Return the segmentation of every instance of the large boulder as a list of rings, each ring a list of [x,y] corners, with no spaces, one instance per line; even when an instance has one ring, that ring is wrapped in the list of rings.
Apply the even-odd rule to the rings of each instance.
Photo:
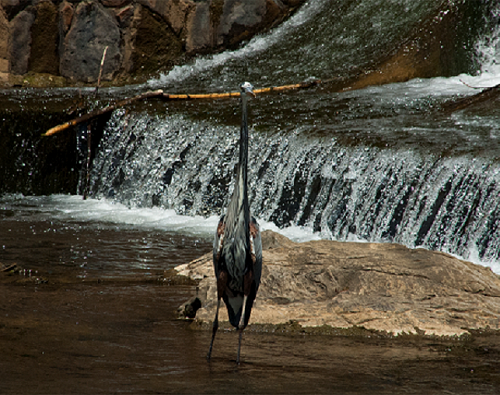
[[[206,2],[204,3],[198,3],[194,11],[189,16],[187,22],[186,53],[202,52],[213,48],[212,30],[210,10],[209,4]]]
[[[87,1],[79,4],[72,19],[71,26],[62,44],[60,64],[60,72],[62,76],[72,79],[88,82],[94,82],[98,79],[100,65],[104,50],[108,46],[101,79],[105,80],[111,80],[120,68],[122,63],[121,42],[121,35],[117,20],[111,12],[95,1]]]
[[[139,5],[135,25],[133,39],[132,37],[133,52],[131,56],[131,73],[151,75],[159,71],[166,71],[175,65],[183,55],[183,48],[181,40],[170,27],[161,20],[158,15],[151,12],[147,7],[143,7]]]
[[[195,7],[195,1],[189,0],[138,0],[138,3],[144,6],[164,18],[164,19],[174,31],[176,35],[180,35],[185,28],[187,19],[189,14]],[[208,4],[208,2],[204,1],[200,2],[203,3]]]
[[[16,15],[10,22],[10,29],[11,43],[10,47],[11,51],[11,73],[21,75],[27,73],[28,69],[29,60],[31,52],[32,37],[31,32],[31,28],[35,19],[35,7],[29,7]]]
[[[3,85],[10,83],[31,85],[31,79],[20,77],[31,71],[33,75],[59,75],[73,81],[93,83],[97,80],[104,48],[108,47],[105,60],[102,79],[129,81],[147,78],[152,75],[169,71],[174,66],[184,62],[197,54],[209,53],[231,47],[280,22],[303,0],[284,2],[277,0],[60,0],[0,0],[0,60],[0,72]],[[2,54],[8,48],[7,55]]]
[[[141,6],[129,5],[115,11],[122,31],[122,40],[123,44],[122,49],[123,56],[122,67],[122,71],[125,75],[133,69],[133,63],[132,58],[135,51],[135,41],[137,33],[137,26],[141,18]]]
[[[58,13],[59,11],[59,35],[61,39],[60,45],[63,45],[64,38],[70,29],[74,14],[74,8],[72,4],[65,0],[59,5]]]
[[[233,46],[242,41],[250,38],[259,31],[269,27],[273,24],[281,20],[286,14],[286,8],[279,2],[272,0],[225,0],[224,3],[217,34],[217,44],[221,46]]]
[[[271,231],[262,233],[264,249],[262,281],[252,313],[251,323],[270,324],[282,324],[292,321],[304,327],[325,325],[337,328],[363,327],[370,330],[384,331],[395,334],[404,333],[453,336],[464,334],[469,330],[483,328],[500,329],[500,277],[487,268],[457,259],[447,254],[420,249],[411,249],[395,244],[345,243],[324,240],[301,243],[295,243]],[[211,322],[215,314],[216,300],[216,289],[211,253],[190,263],[176,268],[178,273],[199,281],[197,297],[203,306],[196,312],[196,320],[203,322]],[[221,321],[228,321],[225,307],[221,312]],[[190,310],[182,306],[182,311]]]
[[[223,11],[220,22],[218,33],[218,45],[229,44],[233,43],[249,33],[249,29],[261,23],[266,12],[266,0],[251,0],[247,1],[239,0],[226,0],[224,3]]]

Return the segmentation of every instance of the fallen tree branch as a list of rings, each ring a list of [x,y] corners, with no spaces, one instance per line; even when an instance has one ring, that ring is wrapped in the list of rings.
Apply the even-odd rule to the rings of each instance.
[[[74,119],[62,124],[56,126],[41,135],[45,137],[53,135],[66,129],[104,114],[137,101],[153,98],[160,98],[164,100],[185,100],[208,99],[222,99],[236,97],[240,97],[240,92],[210,93],[212,94],[168,94],[163,92],[163,90],[158,90],[154,91],[149,91],[133,97],[116,102],[104,108],[96,110]],[[304,89],[322,83],[321,79],[308,82],[304,82],[297,84],[287,85],[275,87],[264,88],[253,90],[256,94],[276,92],[299,89]]]
[[[89,120],[114,110],[117,108],[130,104],[136,101],[143,100],[149,98],[155,97],[159,97],[163,95],[163,90],[158,90],[156,91],[149,91],[131,98],[125,99],[117,102],[104,108],[96,110],[74,119],[62,124],[56,126],[50,129],[45,133],[41,136],[50,136],[55,134],[68,128]]]

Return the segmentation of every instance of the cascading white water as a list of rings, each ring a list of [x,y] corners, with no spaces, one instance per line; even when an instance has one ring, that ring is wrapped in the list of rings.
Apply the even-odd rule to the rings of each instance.
[[[499,76],[500,74],[500,25],[497,24],[500,22],[500,4],[497,4],[490,12],[489,19],[491,26],[490,33],[479,39],[475,46],[477,59],[480,65],[480,74]]]
[[[312,138],[299,133],[287,134],[251,133],[249,173],[252,212],[259,218],[281,226],[298,225],[310,228],[324,237],[342,240],[359,239],[378,242],[391,241],[413,247],[420,246],[444,251],[468,257],[472,250],[484,261],[500,259],[500,166],[493,161],[466,156],[443,158],[436,155],[423,155],[413,150],[380,149],[372,147],[341,147],[330,138]],[[94,164],[92,177],[94,196],[112,198],[133,207],[161,206],[183,215],[209,215],[220,214],[229,201],[236,162],[237,133],[230,127],[217,127],[199,122],[195,124],[181,117],[170,117],[167,122],[144,115],[134,115],[129,117],[116,113]]]
[[[488,262],[500,261],[500,144],[499,113],[494,106],[447,115],[439,112],[440,105],[454,97],[477,93],[468,86],[490,86],[500,82],[499,52],[500,28],[493,28],[475,46],[477,60],[481,66],[477,74],[412,81],[350,92],[336,93],[316,91],[258,98],[251,105],[250,157],[249,174],[252,212],[260,219],[284,227],[292,225],[307,228],[324,238],[402,243],[410,247],[426,247]],[[181,215],[220,215],[231,195],[237,156],[238,127],[232,118],[238,107],[233,100],[224,105],[206,102],[168,110],[168,114],[156,114],[115,112],[110,120],[93,165],[91,195],[109,198],[131,207],[159,207],[172,210]],[[316,49],[325,47],[313,32],[309,42],[301,37],[320,21],[332,35],[345,31],[345,40],[339,39],[335,50],[366,38],[363,34],[328,25],[328,18],[314,21],[333,10],[320,1],[317,9],[311,1],[297,16],[271,35],[256,38],[245,48],[199,61],[193,65],[175,69],[170,75],[150,83],[156,85],[182,83],[192,88],[198,83],[205,89],[226,88],[238,78],[238,83],[249,74],[265,85],[270,79],[287,82],[294,75],[303,80],[340,54],[330,48],[332,58],[328,60]],[[280,42],[297,56],[313,57],[283,71],[281,57],[285,51],[273,51]],[[398,20],[399,32],[416,12],[429,13],[424,2],[405,2],[409,12]],[[359,7],[346,4],[345,19],[359,19],[362,8],[379,6],[378,1],[366,1]],[[363,21],[371,29],[378,27],[374,18]],[[283,43],[287,36],[297,35],[297,40]],[[387,18],[390,12],[386,10],[378,16]],[[386,36],[384,45],[391,41]],[[382,45],[377,41],[372,46]]]

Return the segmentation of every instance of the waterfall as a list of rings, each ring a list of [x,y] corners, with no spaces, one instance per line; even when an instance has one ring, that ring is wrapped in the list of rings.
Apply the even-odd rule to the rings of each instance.
[[[498,161],[471,156],[445,157],[438,155],[424,155],[412,149],[384,149],[360,145],[349,147],[338,145],[332,137],[312,137],[297,130],[293,133],[273,133],[251,130],[249,172],[251,209],[256,217],[283,227],[294,225],[310,228],[325,238],[348,240],[358,239],[376,242],[397,242],[412,247],[422,247],[444,251],[466,257],[473,253],[485,261],[500,260],[500,166]],[[193,122],[182,116],[151,117],[145,114],[127,115],[123,112],[116,112],[111,119],[93,166],[91,190],[94,197],[112,198],[131,207],[160,207],[173,210],[182,215],[220,215],[227,205],[231,195],[237,158],[237,134],[234,127],[216,126],[203,122]]]
[[[306,228],[327,239],[401,243],[412,248],[422,247],[492,262],[500,260],[500,133],[497,106],[489,105],[448,115],[439,111],[440,105],[457,97],[477,93],[469,86],[491,86],[499,83],[498,54],[498,7],[481,3],[476,16],[486,9],[484,29],[473,30],[482,37],[469,37],[463,43],[476,42],[460,55],[468,73],[446,78],[418,79],[407,82],[338,93],[320,89],[259,98],[251,104],[250,157],[249,170],[251,210],[256,217],[283,227],[292,225]],[[237,158],[238,106],[232,101],[164,105],[160,110],[115,111],[106,128],[93,164],[91,179],[91,196],[115,200],[131,207],[161,207],[185,216],[222,214],[231,196]],[[389,3],[373,0],[358,2],[331,2],[320,0],[307,2],[294,17],[269,34],[256,37],[243,48],[197,59],[193,64],[177,67],[167,75],[149,82],[149,86],[188,92],[232,90],[246,79],[257,87],[295,82],[312,78],[331,78],[362,69],[409,37],[438,12],[444,15],[455,6],[453,2],[406,1]],[[471,16],[461,30],[467,32],[475,20]],[[471,4],[462,1],[458,6],[471,10]]]

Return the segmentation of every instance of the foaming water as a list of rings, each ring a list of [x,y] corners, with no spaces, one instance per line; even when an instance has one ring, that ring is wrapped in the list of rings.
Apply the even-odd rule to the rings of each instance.
[[[421,79],[346,92],[330,92],[322,87],[280,95],[264,95],[251,102],[250,169],[252,212],[258,217],[263,229],[272,228],[298,241],[319,238],[401,243],[411,248],[418,247],[440,250],[492,266],[498,262],[500,246],[498,231],[500,184],[500,135],[498,106],[492,103],[447,115],[440,111],[441,106],[451,100],[476,93],[474,88],[500,84],[498,57],[500,28],[494,27],[477,41],[474,55],[479,65],[477,72],[446,78]],[[199,237],[210,242],[213,230],[232,193],[238,132],[239,108],[236,101],[170,103],[155,113],[115,111],[108,124],[93,164],[90,196],[95,197],[82,204],[79,200],[59,201],[56,208],[45,210],[52,204],[43,198],[32,202],[38,215],[72,221],[125,226]],[[149,85],[192,91],[234,90],[244,80],[249,79],[256,87],[295,82],[309,78],[330,78],[357,70],[417,26],[444,3],[422,1],[395,2],[389,6],[379,0],[341,3],[322,1],[309,1],[286,23],[266,35],[258,36],[240,49],[198,59],[194,64],[179,67]],[[331,24],[331,15],[338,15],[342,23]],[[392,25],[387,23],[396,13],[399,19]],[[121,91],[112,89],[106,92],[111,96]]]
[[[125,226],[131,229],[156,230],[194,237],[200,237],[210,242],[220,217],[214,215],[207,217],[196,215],[192,216],[176,214],[174,210],[155,207],[151,208],[132,208],[112,200],[102,199],[84,199],[78,195],[27,196],[19,195],[6,195],[0,198],[1,207],[0,212],[3,219],[25,222],[36,221],[59,221],[65,223],[113,225]],[[261,230],[271,230],[280,233],[294,241],[298,242],[321,239],[319,235],[306,227],[292,226],[281,229],[271,222],[259,220]]]
[[[237,50],[229,50],[222,53],[203,57],[199,57],[191,64],[180,66],[176,66],[167,74],[163,74],[158,78],[153,78],[148,81],[148,85],[152,87],[163,87],[181,83],[190,78],[224,65],[235,60],[243,60],[247,58],[253,58],[281,41],[283,36],[292,34],[298,27],[307,22],[319,14],[325,7],[328,2],[323,0],[317,1],[308,1],[303,4],[293,18],[282,24],[269,35],[260,35],[254,38],[244,46]]]
[[[177,67],[167,74],[148,82],[151,87],[169,87],[177,88],[181,83],[186,90],[194,88],[214,90],[232,89],[244,80],[251,80],[255,86],[268,86],[299,82],[311,78],[332,78],[340,75],[345,76],[353,70],[369,64],[375,56],[391,51],[396,41],[410,33],[412,28],[418,25],[430,14],[437,11],[442,2],[411,1],[393,2],[389,3],[381,0],[371,0],[360,2],[334,2],[323,0],[312,0],[305,3],[293,17],[268,34],[255,37],[240,49],[197,59],[193,64]],[[342,21],[332,24],[332,20]]]
[[[215,215],[211,217],[179,215],[172,210],[157,208],[131,208],[119,203],[102,199],[91,199],[83,200],[81,196],[59,195],[40,197],[27,197],[20,195],[6,195],[1,198],[0,223],[5,244],[1,245],[4,263],[9,263],[8,252],[12,247],[6,239],[15,224],[25,224],[30,230],[22,229],[25,238],[27,234],[32,238],[56,240],[70,235],[72,239],[68,252],[70,256],[63,257],[66,247],[57,248],[56,244],[52,244],[53,252],[63,264],[73,263],[85,269],[106,270],[112,275],[126,267],[130,274],[137,273],[133,269],[151,271],[163,270],[170,265],[185,263],[173,249],[177,248],[194,250],[185,259],[194,259],[203,254],[210,251],[213,233],[219,218]],[[314,231],[312,227],[292,225],[280,228],[272,222],[257,218],[262,230],[272,230],[285,236],[296,242],[319,240],[327,235]],[[493,259],[483,259],[476,246],[472,245],[463,255],[453,254],[460,259],[466,259],[474,263],[489,267],[496,273],[500,274],[500,261]],[[372,242],[378,240],[362,238],[353,233],[347,233],[341,240],[356,242]],[[109,260],[110,267],[104,266],[92,267],[92,259]],[[23,259],[27,258],[26,250],[21,250],[17,256]],[[88,233],[94,234],[96,239],[87,239]],[[13,235],[12,242],[17,239],[17,235]]]
[[[485,74],[500,75],[500,27],[498,23],[500,20],[500,4],[498,4],[491,9],[488,20],[492,26],[490,29],[490,34],[485,35],[479,39],[475,46],[477,59],[480,65],[480,71]]]

